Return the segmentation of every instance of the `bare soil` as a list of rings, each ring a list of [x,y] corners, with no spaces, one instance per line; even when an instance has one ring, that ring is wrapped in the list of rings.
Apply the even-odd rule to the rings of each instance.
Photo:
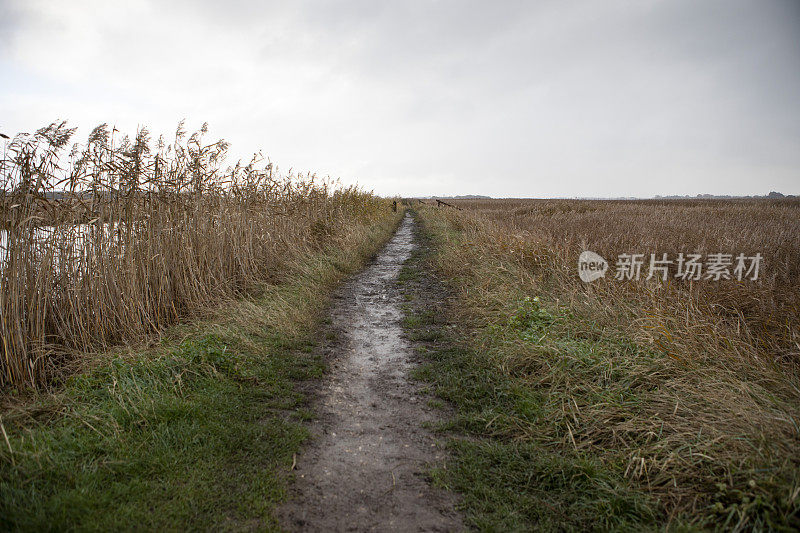
[[[427,405],[428,395],[408,375],[416,363],[412,346],[403,334],[401,304],[402,299],[397,283],[399,271],[416,246],[413,219],[407,215],[395,235],[371,265],[343,285],[336,295],[331,311],[331,324],[324,347],[331,368],[316,396],[317,419],[311,428],[314,438],[297,460],[295,481],[286,504],[278,511],[283,527],[291,530],[314,531],[455,531],[464,529],[459,514],[455,511],[456,497],[449,492],[430,486],[425,474],[431,466],[444,463],[444,451],[431,432],[423,428],[424,423],[437,421],[441,413]]]

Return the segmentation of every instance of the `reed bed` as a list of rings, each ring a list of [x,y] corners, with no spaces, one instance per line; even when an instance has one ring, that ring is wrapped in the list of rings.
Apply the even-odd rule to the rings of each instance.
[[[280,279],[283,265],[295,257],[339,243],[356,226],[370,223],[390,212],[387,201],[354,187],[344,187],[312,175],[281,174],[273,164],[254,157],[249,163],[223,166],[228,146],[224,141],[206,142],[207,126],[189,136],[180,124],[171,143],[160,138],[154,143],[144,128],[129,138],[103,124],[93,130],[85,144],[69,146],[75,130],[58,121],[31,134],[19,134],[6,143],[0,167],[3,240],[0,252],[0,351],[0,387],[45,386],[62,373],[76,352],[104,350],[113,345],[138,343],[180,320],[200,315],[210,307]]]

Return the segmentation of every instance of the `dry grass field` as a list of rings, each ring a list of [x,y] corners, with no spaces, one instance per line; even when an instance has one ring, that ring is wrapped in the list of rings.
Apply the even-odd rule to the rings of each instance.
[[[534,457],[595,461],[617,484],[644,495],[653,514],[631,511],[634,523],[651,520],[735,529],[797,527],[800,523],[800,251],[800,202],[794,200],[581,201],[577,200],[456,200],[461,209],[422,207],[420,215],[434,238],[436,264],[460,296],[454,315],[473,332],[462,340],[476,354],[432,375],[455,376],[466,361],[488,366],[506,377],[515,400],[481,407],[471,431],[495,444],[507,443],[509,465],[523,442],[532,447]],[[763,255],[758,279],[676,279],[677,265],[671,265],[666,279],[646,279],[650,253],[675,259],[679,253]],[[598,520],[610,527],[623,527],[627,518],[619,511],[609,511],[604,523],[601,501],[574,503],[551,494],[516,503],[538,517],[552,506],[570,508],[574,527],[586,527]],[[473,450],[461,456],[464,479],[448,478],[470,495],[473,486],[501,488],[506,482],[487,474],[484,485],[465,474],[487,457]],[[584,249],[598,253],[611,264],[606,276],[588,284],[578,277],[578,257]],[[613,276],[619,254],[644,254],[641,279],[619,280]],[[453,402],[464,402],[472,380],[464,378],[448,390],[445,376],[439,380]],[[535,478],[530,462],[521,461],[520,480]],[[507,486],[506,499],[517,493]],[[563,461],[553,471],[564,472]]]
[[[557,284],[563,296],[573,298],[590,295],[594,312],[615,314],[622,310],[633,314],[644,338],[658,346],[669,356],[688,361],[708,357],[776,365],[795,374],[800,363],[800,200],[661,200],[621,201],[499,200],[487,201],[462,201],[458,203],[499,227],[506,236],[501,243],[513,252],[516,246],[537,271],[546,266],[548,280]],[[678,254],[744,253],[748,258],[758,253],[764,257],[757,280],[684,280],[675,277],[677,265],[672,264],[668,283],[658,279],[644,281],[651,253],[674,260]],[[577,277],[577,259],[582,250],[596,251],[613,265],[619,254],[644,253],[641,281],[615,282],[613,272],[588,286]]]

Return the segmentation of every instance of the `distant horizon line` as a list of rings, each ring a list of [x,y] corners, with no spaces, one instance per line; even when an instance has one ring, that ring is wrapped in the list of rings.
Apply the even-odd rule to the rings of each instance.
[[[677,200],[694,199],[791,199],[800,198],[800,194],[784,194],[776,191],[772,191],[764,195],[725,195],[704,193],[695,195],[657,195],[644,197],[636,196],[556,196],[544,197],[502,196],[474,195],[442,195],[410,196],[406,198],[414,199],[473,200],[479,200],[483,199],[490,200],[531,199],[554,200],[668,200],[673,199]]]

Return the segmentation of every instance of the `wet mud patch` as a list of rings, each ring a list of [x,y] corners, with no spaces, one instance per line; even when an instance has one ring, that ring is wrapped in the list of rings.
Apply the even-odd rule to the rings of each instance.
[[[441,411],[430,405],[430,398],[421,384],[409,377],[418,364],[412,342],[404,333],[402,322],[405,297],[399,287],[400,270],[418,246],[414,220],[407,214],[396,234],[370,265],[343,285],[335,295],[330,314],[330,323],[322,344],[330,370],[316,394],[315,410],[319,416],[311,428],[313,439],[296,461],[295,482],[290,490],[289,502],[278,511],[282,525],[290,530],[315,531],[455,531],[463,529],[459,514],[455,511],[456,495],[429,484],[427,472],[444,463],[444,444],[423,426],[440,421]]]

